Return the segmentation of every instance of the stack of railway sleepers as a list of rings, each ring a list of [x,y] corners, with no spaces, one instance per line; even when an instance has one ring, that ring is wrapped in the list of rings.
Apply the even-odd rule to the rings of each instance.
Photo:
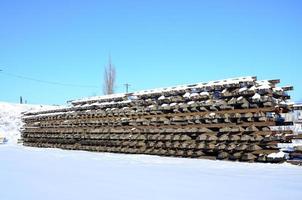
[[[258,80],[254,77],[242,77],[217,81],[135,92],[124,94],[116,94],[71,101],[71,105],[64,108],[37,112],[28,112],[23,115],[24,124],[22,134],[24,145],[36,147],[45,147],[104,152],[161,155],[168,156],[219,159],[230,160],[268,162],[274,162],[274,159],[268,159],[268,155],[279,151],[277,143],[284,142],[290,142],[287,136],[291,134],[291,131],[271,131],[270,126],[280,126],[291,122],[284,122],[278,118],[280,112],[286,113],[291,109],[286,102],[291,97],[285,92],[292,89],[292,87],[277,87],[279,80]]]
[[[289,153],[289,158],[288,162],[289,162],[293,164],[302,165],[302,147],[301,143],[302,139],[302,134],[298,134],[296,135],[290,135],[288,136],[292,141],[293,144],[290,145],[291,148],[286,149],[287,153]]]

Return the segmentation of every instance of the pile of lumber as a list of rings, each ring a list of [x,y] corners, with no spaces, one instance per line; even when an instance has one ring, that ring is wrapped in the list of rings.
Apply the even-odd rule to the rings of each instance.
[[[291,123],[278,120],[279,112],[287,113],[291,108],[285,102],[290,98],[286,92],[293,87],[276,87],[280,80],[269,80],[257,81],[256,77],[242,77],[217,81],[135,92],[126,94],[117,94],[71,101],[71,105],[61,109],[25,113],[23,117],[24,124],[22,134],[24,145],[36,147],[47,147],[78,150],[139,154],[200,158],[221,159],[245,161],[272,162],[277,161],[267,155],[279,151],[277,144],[281,142],[290,142],[287,136],[292,131],[272,131],[269,126],[277,126]]]
[[[288,161],[294,164],[295,163],[301,165],[302,165],[302,134],[296,134],[294,135],[289,135],[288,138],[290,138],[292,142],[293,143],[289,146],[292,148],[285,149],[285,153],[286,151],[289,155],[289,159]]]

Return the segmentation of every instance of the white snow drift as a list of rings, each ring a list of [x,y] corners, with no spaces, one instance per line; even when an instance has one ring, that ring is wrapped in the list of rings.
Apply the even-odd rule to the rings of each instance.
[[[54,108],[54,106],[31,105],[25,104],[16,104],[10,103],[0,102],[0,135],[4,136],[7,143],[11,144],[15,144],[20,137],[20,129],[22,125],[21,117],[21,113],[23,112],[32,111],[37,111],[47,109]]]

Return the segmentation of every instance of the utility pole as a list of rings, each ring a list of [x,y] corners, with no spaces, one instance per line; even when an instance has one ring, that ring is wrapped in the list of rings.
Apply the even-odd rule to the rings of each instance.
[[[128,93],[128,90],[131,85],[129,83],[125,83],[127,84],[123,84],[125,85],[126,93]]]

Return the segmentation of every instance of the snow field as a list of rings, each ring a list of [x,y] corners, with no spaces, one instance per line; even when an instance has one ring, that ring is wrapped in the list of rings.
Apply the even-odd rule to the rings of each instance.
[[[57,199],[71,200],[82,199],[121,199],[125,200],[172,199],[221,199],[226,200],[243,199],[247,200],[262,199],[300,199],[302,194],[302,167],[286,164],[269,164],[247,163],[164,157],[141,155],[131,155],[60,150],[56,149],[41,149],[18,146],[2,145],[0,149],[1,177],[0,186],[2,190],[1,199],[10,200],[20,199],[24,200]]]

